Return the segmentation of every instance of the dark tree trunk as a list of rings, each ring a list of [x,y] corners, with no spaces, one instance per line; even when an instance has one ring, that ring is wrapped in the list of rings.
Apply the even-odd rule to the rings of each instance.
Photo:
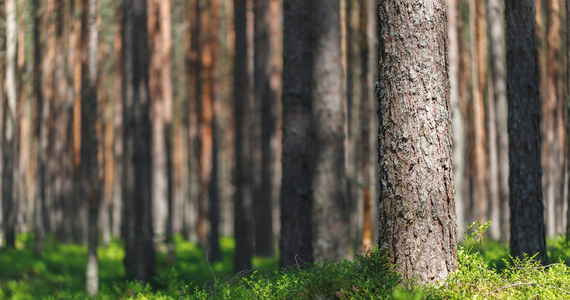
[[[88,249],[86,275],[87,294],[92,297],[97,293],[99,284],[97,255],[98,239],[98,218],[101,195],[101,185],[98,167],[98,142],[96,125],[98,113],[97,83],[98,77],[97,58],[98,36],[98,5],[96,0],[82,1],[81,12],[81,34],[80,38],[81,48],[81,130],[81,155],[80,170],[82,198],[88,203]]]
[[[125,268],[127,275],[143,282],[151,279],[155,272],[155,259],[151,213],[152,209],[152,131],[150,113],[148,59],[147,12],[147,0],[129,0],[124,3],[123,10],[123,50],[122,54],[123,66],[123,118],[125,126],[124,137],[124,156],[123,197],[124,201],[123,218],[125,224]]]
[[[45,235],[45,229],[47,228],[46,213],[45,161],[45,138],[42,133],[44,109],[43,107],[42,84],[41,76],[42,72],[41,64],[42,60],[41,56],[42,50],[40,31],[41,22],[40,5],[39,0],[32,1],[33,23],[33,55],[34,59],[33,68],[33,78],[34,92],[36,100],[35,130],[36,148],[36,190],[34,211],[35,244],[34,251],[36,255],[40,255],[43,247],[43,242]]]
[[[566,78],[566,84],[567,88],[566,93],[566,99],[565,103],[566,107],[566,131],[567,135],[566,144],[567,151],[566,164],[566,174],[570,174],[570,29],[570,4],[567,0],[565,4],[566,14]],[[570,191],[567,194],[567,199],[566,232],[566,239],[570,241]],[[570,176],[569,175],[567,184],[570,190]]]
[[[546,257],[545,231],[543,215],[544,206],[542,201],[540,131],[541,105],[539,93],[537,45],[535,16],[536,9],[534,0],[507,0],[505,11],[507,58],[507,77],[509,148],[510,167],[509,176],[509,186],[510,194],[509,199],[511,221],[510,250],[512,256],[522,258],[524,253],[531,255],[538,253],[536,258],[544,261]]]
[[[348,255],[348,233],[349,211],[346,195],[344,144],[344,132],[345,110],[341,50],[340,1],[291,1],[284,5],[284,52],[283,121],[283,174],[281,196],[281,214],[280,265],[284,266],[327,258],[333,261]],[[313,20],[320,20],[316,24]]]
[[[445,1],[424,1],[422,5],[399,1],[384,1],[379,6],[379,60],[380,64],[378,97],[380,188],[380,248],[385,251],[396,268],[405,278],[414,278],[423,283],[443,280],[457,268],[456,257],[456,225],[452,175],[452,145],[447,64],[447,38]]]
[[[212,141],[211,154],[211,168],[208,185],[208,195],[209,199],[208,210],[208,217],[210,226],[208,236],[208,246],[210,250],[209,257],[211,261],[220,261],[221,255],[219,241],[220,207],[219,185],[218,146],[218,137],[217,110],[218,94],[219,40],[219,34],[220,4],[219,0],[210,0],[209,14],[208,39],[208,51],[210,52],[211,62],[208,68],[208,79],[207,77],[210,98],[211,122],[211,137]]]
[[[271,78],[273,74],[273,60],[275,49],[271,42],[272,21],[271,16],[271,1],[265,0],[254,0],[255,31],[254,84],[255,101],[260,108],[261,124],[261,155],[260,188],[256,190],[253,204],[255,216],[255,254],[263,256],[272,256],[275,252],[272,219],[272,165],[273,157],[271,149],[271,140],[276,130],[273,106],[278,101],[276,88],[271,86]]]
[[[16,113],[17,93],[17,51],[18,35],[17,12],[16,0],[6,0],[4,4],[6,17],[5,27],[6,31],[6,79],[5,84],[6,95],[4,105],[2,112],[2,155],[3,162],[2,167],[2,186],[2,198],[1,200],[3,216],[3,229],[6,236],[6,247],[15,247],[15,229],[17,213],[17,196],[15,186],[15,180],[18,172],[17,168],[18,164],[17,140],[19,127],[19,120]]]
[[[251,257],[253,253],[252,222],[252,171],[251,167],[252,161],[250,150],[251,145],[250,126],[253,101],[249,88],[248,65],[247,55],[248,51],[247,38],[247,0],[234,0],[235,55],[234,60],[234,93],[235,143],[235,181],[236,191],[234,197],[234,235],[236,242],[234,261],[234,267],[237,272],[251,268]]]

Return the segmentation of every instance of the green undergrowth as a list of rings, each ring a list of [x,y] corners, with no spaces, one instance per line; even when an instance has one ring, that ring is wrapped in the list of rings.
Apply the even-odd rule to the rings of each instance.
[[[124,279],[123,259],[124,253],[120,244],[115,242],[99,250],[101,286],[97,299],[432,299],[570,299],[570,246],[562,236],[548,241],[548,262],[536,262],[532,256],[521,260],[509,258],[508,246],[483,238],[487,225],[472,224],[465,240],[458,248],[458,270],[444,282],[432,285],[418,285],[402,279],[377,248],[358,256],[352,261],[343,260],[335,263],[324,262],[311,265],[295,266],[277,272],[277,258],[254,258],[254,270],[234,274],[232,268],[234,241],[228,238],[221,239],[222,261],[208,263],[204,253],[198,246],[176,237],[176,259],[174,263],[169,263],[164,252],[159,251],[156,277],[146,285]],[[51,239],[46,243],[44,252],[40,258],[33,256],[33,237],[26,235],[18,236],[17,249],[0,249],[0,299],[86,299],[84,291],[86,250],[83,246],[60,244]]]

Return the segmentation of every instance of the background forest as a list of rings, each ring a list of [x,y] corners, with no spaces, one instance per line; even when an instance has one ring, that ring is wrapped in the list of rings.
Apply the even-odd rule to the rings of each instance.
[[[386,205],[380,200],[391,170],[384,164],[387,132],[393,131],[382,118],[387,108],[383,77],[391,62],[383,44],[389,6],[373,0],[315,0],[312,5],[295,0],[0,0],[0,294],[0,298],[69,297],[88,295],[131,297],[175,296],[236,298],[268,296],[272,288],[264,286],[256,293],[255,273],[294,265],[290,275],[270,277],[280,289],[278,298],[318,298],[309,291],[322,282],[336,298],[387,295],[398,298],[426,293],[445,298],[466,296],[418,288],[403,282],[374,247],[387,235]],[[445,4],[444,37],[448,80],[443,83],[451,119],[452,181],[454,188],[457,234],[448,248],[456,257],[456,239],[466,247],[459,247],[459,271],[465,265],[499,269],[509,268],[507,243],[512,242],[509,191],[509,114],[505,1],[498,0],[430,1]],[[550,269],[520,256],[513,266],[540,270],[560,279],[559,286],[549,282],[526,284],[522,295],[547,285],[567,296],[568,273],[561,261],[570,257],[561,235],[570,232],[568,140],[570,104],[570,9],[567,0],[522,1],[535,8],[540,124],[541,197],[544,207],[543,226],[550,248],[538,251],[542,262],[562,263]],[[240,280],[251,293],[226,288]],[[302,273],[301,266],[315,262],[322,268]],[[487,293],[495,293],[495,275],[489,276]],[[468,256],[466,249],[481,251],[481,256]],[[370,282],[357,276],[381,276]],[[486,250],[480,243],[483,236],[488,240]]]

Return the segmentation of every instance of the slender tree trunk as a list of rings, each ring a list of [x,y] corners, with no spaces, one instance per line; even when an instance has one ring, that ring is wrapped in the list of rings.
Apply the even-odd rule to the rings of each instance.
[[[17,50],[18,34],[17,11],[16,0],[5,0],[6,28],[6,100],[4,104],[3,114],[2,157],[3,161],[2,168],[2,196],[3,228],[6,239],[6,247],[15,247],[15,230],[17,211],[17,197],[14,180],[18,172],[18,164],[17,139],[19,127],[19,121],[16,110],[17,98],[17,80],[18,76],[17,69]]]
[[[147,20],[147,0],[130,0],[123,3],[123,50],[122,54],[123,66],[123,118],[125,126],[124,130],[124,156],[123,197],[124,201],[123,218],[125,224],[125,269],[127,274],[143,282],[151,279],[155,272],[155,255],[153,243],[152,216],[152,129],[150,115],[151,104],[149,97],[148,51]]]
[[[412,7],[412,3],[397,1],[386,1],[379,5],[380,65],[378,101],[380,178],[380,245],[400,273],[406,278],[414,278],[423,283],[443,280],[457,268],[456,257],[456,230],[455,207],[453,197],[451,131],[446,45],[447,39],[445,2],[441,1],[425,2],[423,6]]]
[[[123,62],[122,53],[122,32],[121,28],[122,20],[122,1],[117,1],[115,9],[114,23],[116,29],[114,37],[114,56],[115,60],[114,69],[114,81],[113,85],[114,91],[114,118],[113,122],[114,128],[114,145],[113,156],[115,168],[113,187],[112,214],[112,233],[113,237],[118,238],[122,237],[121,231],[122,225],[122,207],[123,203],[122,199],[123,195],[122,191],[123,169],[124,164],[123,159],[124,126],[123,117],[123,104],[122,93],[123,71],[122,66]]]
[[[566,69],[566,131],[567,135],[566,140],[566,174],[570,174],[570,30],[567,29],[570,28],[570,1],[566,0],[566,5]],[[569,191],[567,195],[568,199],[566,199],[567,203],[566,218],[566,241],[570,240],[570,191]],[[569,175],[567,184],[570,190],[570,178]]]
[[[152,0],[149,5],[149,16],[148,25],[151,41],[150,68],[150,96],[153,108],[153,160],[154,164],[153,183],[154,199],[153,203],[154,211],[154,223],[156,236],[161,241],[166,235],[166,227],[169,216],[169,208],[172,204],[171,191],[171,175],[167,171],[172,168],[168,165],[172,160],[172,152],[167,148],[171,145],[170,136],[172,117],[172,92],[170,58],[171,45],[172,41],[171,35],[171,17],[170,13],[171,5],[170,0],[161,1],[157,0]]]
[[[251,165],[252,159],[250,151],[251,135],[250,129],[251,127],[253,99],[249,86],[248,68],[249,64],[247,60],[248,47],[247,38],[247,0],[234,0],[235,47],[234,62],[234,93],[235,143],[235,182],[236,190],[234,196],[234,235],[236,242],[234,261],[234,270],[239,271],[251,269],[251,257],[253,253],[252,224],[252,172]]]
[[[556,233],[556,229],[557,203],[559,203],[561,182],[562,177],[559,158],[560,150],[558,128],[558,123],[562,122],[560,112],[558,105],[558,95],[557,82],[559,74],[558,66],[559,62],[559,50],[560,38],[559,33],[560,29],[559,18],[559,1],[547,0],[546,5],[547,9],[546,20],[546,90],[545,89],[546,97],[543,106],[543,135],[545,138],[543,142],[543,160],[544,166],[543,174],[545,205],[546,228],[547,236],[553,237]]]
[[[272,165],[273,157],[271,149],[271,140],[275,134],[276,128],[276,120],[273,107],[277,101],[277,91],[271,83],[274,66],[273,59],[277,50],[272,42],[272,23],[271,6],[273,1],[261,0],[254,0],[255,29],[254,86],[255,100],[260,108],[261,124],[261,168],[260,172],[261,186],[254,198],[255,228],[255,254],[265,256],[273,256],[275,251],[272,221]]]
[[[43,104],[42,86],[41,73],[42,75],[41,58],[42,48],[40,34],[41,19],[40,10],[40,4],[39,0],[32,0],[34,18],[33,21],[33,37],[34,51],[33,80],[36,103],[35,131],[36,147],[36,190],[34,216],[35,238],[35,244],[34,251],[36,255],[40,255],[43,248],[43,242],[45,235],[45,230],[47,226],[45,217],[46,211],[46,197],[45,174],[45,139],[42,133],[44,109]]]
[[[511,231],[510,247],[511,255],[522,258],[524,252],[530,255],[539,254],[536,258],[544,261],[546,257],[545,232],[543,215],[544,207],[542,201],[540,139],[540,121],[541,117],[538,74],[538,63],[535,20],[536,7],[533,0],[506,0],[505,16],[506,30],[507,60],[507,88],[509,117],[508,121],[509,137],[509,149],[510,167],[509,172]]]
[[[97,61],[98,35],[98,5],[96,0],[82,1],[81,14],[81,34],[80,38],[81,48],[81,71],[82,75],[81,90],[81,162],[80,166],[82,198],[89,203],[88,218],[88,249],[86,273],[86,281],[87,293],[91,298],[97,293],[99,284],[97,252],[98,244],[98,219],[101,195],[101,183],[99,179],[98,160],[98,140],[96,126],[98,111],[97,85],[98,75]]]
[[[502,10],[500,1],[496,0],[487,0],[487,17],[490,42],[491,68],[494,92],[497,140],[498,164],[499,193],[500,213],[494,217],[496,222],[494,226],[499,227],[501,240],[508,241],[509,227],[509,209],[508,205],[509,193],[508,179],[509,165],[507,121],[508,110],[507,106],[506,65],[506,55],[504,45],[504,27]]]
[[[373,85],[376,67],[374,51],[375,27],[375,5],[374,1],[368,0],[363,0],[360,6],[360,37],[359,35],[361,72],[360,77],[361,90],[360,111],[360,123],[359,150],[361,157],[360,165],[358,170],[361,175],[362,201],[363,208],[361,249],[366,250],[371,249],[373,244],[372,223],[372,188],[375,166],[373,159],[372,151],[375,141],[373,133],[372,113],[374,110],[374,90]]]

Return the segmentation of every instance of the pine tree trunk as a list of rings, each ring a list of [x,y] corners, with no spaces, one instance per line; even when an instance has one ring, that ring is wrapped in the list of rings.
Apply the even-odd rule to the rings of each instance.
[[[82,196],[83,200],[88,202],[88,250],[86,272],[86,286],[87,293],[91,298],[97,293],[99,284],[97,252],[98,244],[98,219],[101,196],[101,183],[99,178],[98,157],[98,138],[96,124],[98,117],[98,95],[97,91],[98,79],[97,57],[98,45],[98,5],[96,0],[82,1],[81,12],[81,34],[80,38],[81,48],[81,79],[81,153],[80,172]]]
[[[44,109],[43,105],[42,84],[41,76],[42,72],[41,61],[42,47],[40,33],[40,23],[41,19],[40,8],[40,4],[39,0],[33,0],[32,4],[33,8],[32,10],[34,18],[33,21],[33,54],[34,58],[33,69],[33,77],[34,91],[36,102],[35,133],[36,145],[36,190],[34,210],[34,218],[35,244],[34,251],[36,255],[40,255],[43,248],[43,242],[45,235],[45,228],[47,227],[45,215],[46,215],[45,163],[45,140],[42,133]]]
[[[280,265],[283,266],[320,260],[326,257],[332,262],[348,255],[349,245],[348,237],[349,209],[346,197],[346,178],[344,143],[345,108],[342,65],[341,38],[340,1],[292,1],[284,6],[284,49],[283,116],[283,172],[281,196],[281,216]],[[320,20],[316,24],[313,20]]]
[[[146,14],[147,4],[146,0],[131,0],[125,2],[123,8],[123,80],[123,118],[125,126],[124,130],[124,156],[123,197],[124,201],[123,214],[123,220],[125,224],[125,268],[127,275],[143,282],[151,279],[155,272],[155,256],[153,242],[152,217],[152,129],[150,117],[151,104],[149,99],[148,70],[148,53],[147,18]]]
[[[385,1],[379,5],[380,46],[379,51],[380,65],[378,97],[380,181],[380,248],[385,251],[397,270],[406,278],[414,278],[423,283],[443,280],[457,268],[456,257],[456,231],[455,206],[453,196],[451,130],[446,46],[447,38],[445,1],[427,1],[420,5],[398,1]]]
[[[507,0],[505,11],[507,59],[507,89],[509,116],[508,122],[509,136],[509,156],[510,160],[509,179],[511,228],[510,251],[512,256],[522,258],[524,253],[531,255],[538,253],[537,259],[545,261],[546,257],[545,232],[543,215],[544,207],[542,202],[540,136],[541,103],[539,93],[537,43],[535,21],[536,6],[533,0]]]
[[[450,103],[452,111],[453,143],[453,166],[455,193],[456,212],[458,232],[459,237],[463,236],[462,226],[464,226],[466,222],[464,211],[468,200],[464,197],[465,159],[465,137],[464,122],[461,110],[462,102],[459,91],[460,78],[459,74],[460,66],[459,36],[458,25],[458,15],[457,0],[447,0],[448,10],[448,48],[449,70],[450,92]]]
[[[277,101],[277,91],[271,83],[271,79],[274,69],[273,59],[277,50],[272,42],[272,25],[271,6],[274,1],[260,0],[254,0],[255,31],[254,84],[255,102],[260,109],[259,113],[261,121],[260,125],[261,137],[261,155],[260,178],[260,188],[256,190],[253,203],[255,216],[255,254],[263,256],[272,256],[275,252],[272,219],[272,163],[273,157],[271,149],[271,140],[275,134],[276,128],[276,121],[273,107]]]
[[[253,253],[252,225],[251,221],[252,213],[252,178],[250,145],[251,139],[250,127],[252,108],[252,95],[249,89],[248,65],[247,56],[248,51],[247,36],[247,0],[234,0],[235,55],[234,60],[234,97],[235,139],[235,181],[236,191],[234,197],[234,235],[236,242],[234,261],[235,272],[251,268],[251,257]]]
[[[17,118],[16,105],[18,100],[17,89],[17,49],[18,35],[17,12],[16,0],[5,0],[6,26],[6,101],[4,101],[2,135],[2,157],[3,161],[2,168],[2,196],[3,228],[6,239],[6,246],[11,247],[15,247],[15,230],[18,200],[15,188],[15,180],[18,170],[18,164],[17,139],[19,127],[19,119]]]
[[[506,55],[503,42],[504,36],[503,14],[502,13],[501,2],[497,0],[487,0],[487,17],[490,42],[491,68],[494,92],[497,140],[498,164],[499,193],[500,211],[494,225],[500,229],[500,236],[502,241],[509,241],[509,214],[508,201],[509,197],[508,182],[509,167],[508,144],[507,119],[508,112],[507,107],[506,64]]]

